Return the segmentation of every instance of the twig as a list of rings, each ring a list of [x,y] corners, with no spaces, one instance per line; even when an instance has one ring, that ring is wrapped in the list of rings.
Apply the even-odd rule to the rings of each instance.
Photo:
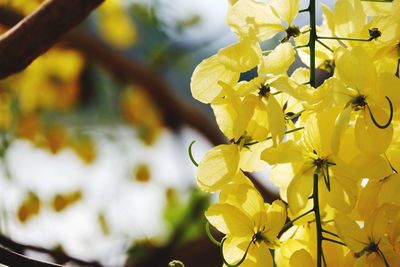
[[[100,263],[96,261],[88,261],[82,260],[78,258],[70,256],[65,253],[61,251],[48,249],[42,247],[24,244],[15,241],[4,235],[0,235],[0,244],[5,247],[19,253],[23,253],[28,250],[43,253],[48,255],[52,257],[57,263],[64,264],[68,262],[72,262],[78,264],[82,266],[103,267]],[[0,256],[0,262],[5,263],[2,257],[3,253]],[[27,265],[10,265],[13,266],[29,266]],[[48,265],[51,266],[60,266],[58,265]],[[43,266],[48,266],[46,265],[40,265]]]
[[[4,264],[8,266],[17,267],[15,266],[34,267],[59,267],[63,265],[48,263],[32,259],[12,251],[6,248],[0,246],[0,263]]]
[[[32,61],[45,52],[57,42],[61,36],[76,26],[84,19],[88,16],[91,11],[105,0],[49,0],[44,3],[35,11],[31,14],[23,19],[0,37],[0,79],[20,71],[27,67]]]

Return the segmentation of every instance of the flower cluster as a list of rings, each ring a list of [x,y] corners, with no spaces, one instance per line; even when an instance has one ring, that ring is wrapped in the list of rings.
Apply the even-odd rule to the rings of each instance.
[[[400,267],[400,176],[396,170],[400,170],[400,87],[399,71],[400,59],[400,0],[364,2],[358,0],[336,0],[333,10],[322,4],[323,20],[321,25],[316,25],[316,0],[309,0],[308,8],[300,10],[300,0],[230,0],[227,21],[231,29],[239,37],[236,43],[221,49],[214,55],[202,61],[194,71],[191,82],[191,90],[194,98],[211,106],[220,129],[230,141],[210,149],[198,165],[197,180],[199,187],[206,192],[219,192],[219,201],[208,209],[205,214],[210,224],[225,235],[220,244],[224,266],[383,266]],[[280,188],[280,199],[268,205],[244,172],[256,172],[264,169],[268,164],[273,166],[268,178]],[[273,50],[263,51],[261,44],[281,33],[284,37]],[[309,14],[310,24],[303,28],[292,23],[297,15],[304,12]],[[291,68],[297,56],[307,67]],[[316,70],[324,72],[328,78],[320,79]],[[253,78],[243,79],[253,74]]]

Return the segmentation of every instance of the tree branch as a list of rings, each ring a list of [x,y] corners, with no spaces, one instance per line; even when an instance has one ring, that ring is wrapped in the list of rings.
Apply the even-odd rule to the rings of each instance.
[[[32,259],[12,251],[6,248],[0,246],[0,263],[4,264],[7,266],[15,267],[15,266],[36,267],[59,267],[63,265],[48,263]]]
[[[48,249],[42,247],[24,244],[19,243],[15,241],[4,235],[0,234],[0,244],[5,247],[7,251],[0,252],[0,263],[8,264],[4,261],[3,255],[7,255],[7,253],[15,259],[16,258],[26,257],[17,253],[24,253],[28,250],[46,254],[52,257],[56,262],[60,264],[64,264],[68,262],[72,262],[82,266],[103,267],[100,263],[96,261],[87,261],[67,255],[67,254],[61,251]],[[12,250],[17,255],[9,254],[8,249]],[[39,265],[42,266],[59,266],[61,265],[56,265],[50,264],[52,265]],[[14,264],[13,266],[29,266],[27,265],[18,265]],[[28,265],[31,266],[40,266],[38,265]],[[28,258],[31,262],[33,260]]]
[[[61,36],[79,24],[82,20],[86,18],[91,11],[105,0],[48,0],[43,4],[34,12],[23,19],[0,37],[0,79],[20,71],[27,67],[33,60],[45,52],[57,42]]]

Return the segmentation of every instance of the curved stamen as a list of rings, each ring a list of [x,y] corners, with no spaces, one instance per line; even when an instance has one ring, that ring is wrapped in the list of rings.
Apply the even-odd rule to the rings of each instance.
[[[391,101],[386,95],[385,97],[389,103],[390,113],[389,119],[387,123],[383,125],[380,125],[376,120],[369,106],[370,105],[366,105],[368,109],[370,116],[371,119],[377,128],[384,129],[388,127],[391,123],[393,116],[393,106]]]
[[[384,255],[382,251],[378,248],[378,250],[377,250],[379,255],[381,256],[384,262],[385,266],[386,267],[390,267],[389,262],[388,264],[387,260]]]
[[[323,176],[325,184],[329,192],[330,192],[331,187],[330,184],[329,168],[329,165],[325,165],[325,172]]]
[[[223,245],[226,239],[226,237],[223,238],[221,244],[220,248],[221,250],[222,259],[224,264],[229,267],[236,267],[242,264],[246,258],[251,245],[256,239],[256,238],[254,235],[252,239],[249,243],[242,258],[236,263],[234,264],[229,264],[224,257],[223,252]]]
[[[207,220],[206,225],[206,233],[208,237],[212,242],[213,243],[218,246],[221,246],[222,245],[221,242],[220,242],[214,238],[211,232],[210,225],[210,224]]]
[[[188,152],[190,159],[195,166],[198,167],[199,164],[196,161],[193,156],[192,151],[192,147],[196,141],[192,141],[189,146],[188,148]]]

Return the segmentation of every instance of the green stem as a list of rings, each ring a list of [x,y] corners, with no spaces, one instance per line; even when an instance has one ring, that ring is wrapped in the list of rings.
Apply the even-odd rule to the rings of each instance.
[[[192,153],[192,147],[196,141],[192,141],[189,146],[188,148],[188,152],[190,159],[195,166],[198,167],[199,164],[197,162],[194,158],[193,154]]]
[[[310,55],[310,85],[315,88],[316,86],[316,78],[315,55],[315,45],[317,38],[318,40],[316,29],[316,5],[315,0],[310,0],[308,8],[310,16],[310,37],[309,41]],[[313,179],[313,209],[315,214],[315,218],[317,239],[317,267],[322,267],[322,228],[320,212],[319,205],[318,180],[318,174],[314,172]]]
[[[316,78],[315,57],[315,43],[317,39],[316,26],[316,13],[315,0],[310,0],[308,8],[307,8],[309,12],[310,16],[310,35],[309,39],[310,59],[310,85],[315,88],[316,84]]]
[[[293,48],[297,49],[309,47],[309,44],[307,44],[303,45],[296,46]]]
[[[290,221],[285,224],[282,228],[283,229],[287,229],[291,227],[292,225],[293,227],[293,223],[302,218],[315,210],[312,209],[302,214]]]
[[[334,52],[334,50],[332,49],[327,45],[318,39],[316,41],[321,44],[321,45],[327,49],[331,52]]]
[[[285,134],[287,134],[292,133],[297,131],[302,130],[305,128],[303,127],[298,127],[300,128],[296,128],[291,130],[286,131]],[[268,140],[272,139],[272,136],[268,137],[265,139]]]
[[[354,41],[363,42],[369,42],[374,39],[370,38],[367,39],[363,38],[359,38],[343,37],[326,36],[317,36],[317,39],[321,39],[336,40]]]
[[[322,228],[320,212],[319,203],[318,180],[318,178],[319,178],[317,173],[314,173],[313,180],[313,199],[314,205],[313,209],[315,214],[315,218],[317,239],[317,267],[321,267],[322,265],[322,253],[323,255],[322,246],[323,237],[322,232]]]
[[[324,229],[322,231],[325,233],[329,234],[335,237],[340,237],[338,235],[334,233]]]
[[[306,44],[304,45],[294,46],[294,49],[298,49],[307,47],[310,45]],[[264,55],[267,55],[274,51],[273,48],[272,50],[268,50],[262,51],[263,56]]]
[[[332,239],[323,237],[323,240],[334,243],[341,245],[346,246],[346,244],[342,242]]]
[[[218,246],[221,246],[221,242],[220,242],[214,238],[211,232],[210,225],[210,224],[207,220],[206,225],[206,233],[208,237],[212,242],[213,243]]]
[[[389,2],[393,2],[393,0],[362,0],[360,1],[367,2],[380,2],[380,3],[384,2],[388,3]]]

